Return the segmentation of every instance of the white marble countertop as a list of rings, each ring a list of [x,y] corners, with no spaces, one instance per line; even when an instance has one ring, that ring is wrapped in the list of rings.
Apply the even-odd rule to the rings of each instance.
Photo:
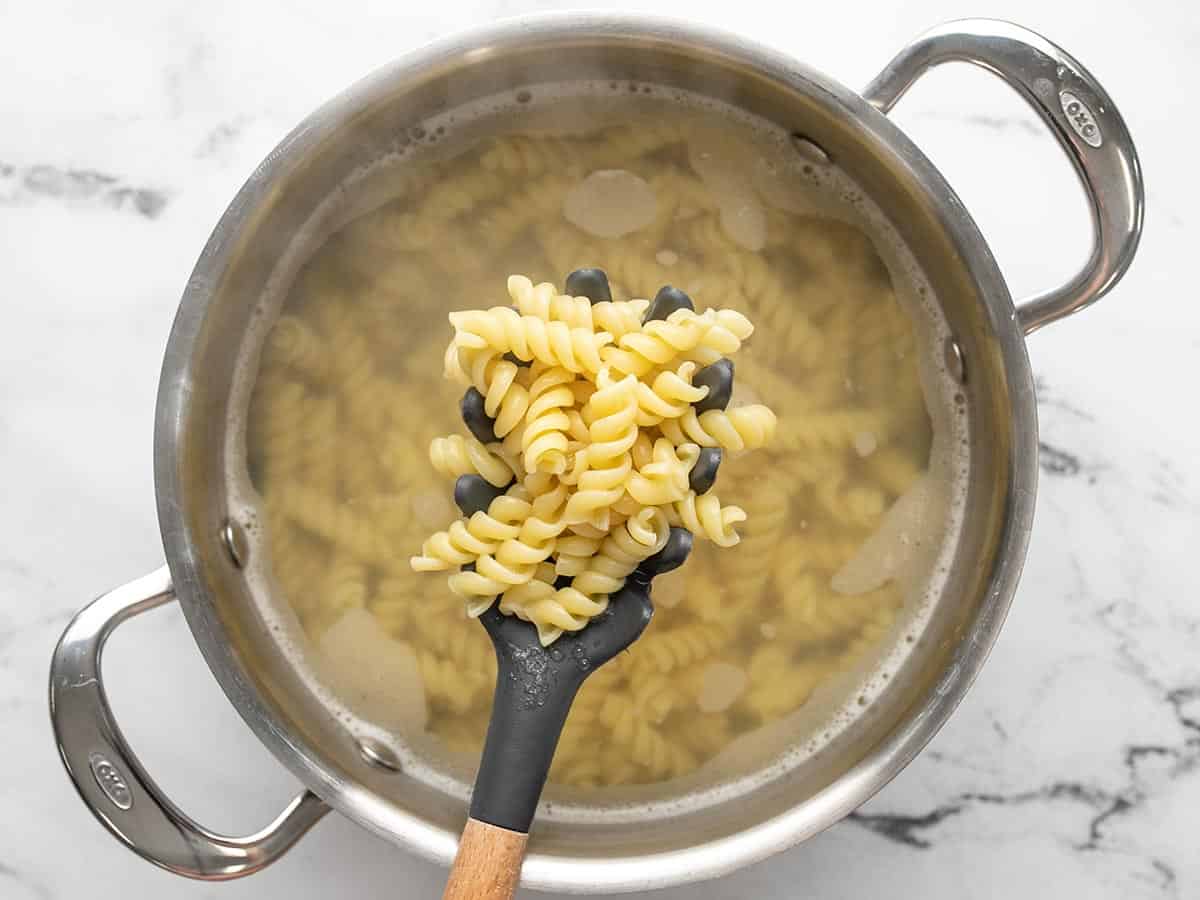
[[[331,815],[275,868],[228,886],[188,882],[153,868],[118,846],[79,803],[55,755],[47,718],[45,686],[50,650],[70,615],[97,592],[161,565],[151,474],[151,428],[160,356],[181,289],[211,227],[245,176],[298,119],[341,87],[419,42],[470,23],[559,3],[504,0],[418,4],[119,0],[102,5],[46,0],[5,7],[0,72],[0,365],[0,719],[0,896],[6,899],[438,897],[444,874]],[[1031,338],[1044,444],[1037,516],[1025,573],[1009,621],[982,675],[956,715],[921,757],[853,818],[792,851],[721,881],[655,895],[667,898],[1086,897],[1092,900],[1200,897],[1200,602],[1185,563],[1200,545],[1200,429],[1195,422],[1200,306],[1194,302],[1196,237],[1187,224],[1200,202],[1193,163],[1196,112],[1188,88],[1200,82],[1200,14],[1181,0],[1116,3],[993,0],[987,11],[1042,30],[1084,60],[1119,102],[1141,152],[1150,191],[1147,236],[1130,276],[1100,306]],[[935,72],[903,101],[895,116],[942,169],[980,222],[1017,296],[1059,282],[1085,256],[1085,209],[1066,162],[1019,99],[983,73],[961,67]],[[274,814],[296,785],[244,726],[209,674],[177,609],[170,607],[129,624],[112,641],[106,671],[115,709],[144,762],[180,805],[212,828],[247,832]],[[671,2],[655,10],[712,21],[779,47],[853,86],[863,85],[907,38],[963,9],[951,0],[874,5]]]

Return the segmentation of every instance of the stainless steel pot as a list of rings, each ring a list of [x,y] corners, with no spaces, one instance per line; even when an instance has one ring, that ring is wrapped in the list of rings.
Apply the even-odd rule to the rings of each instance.
[[[854,748],[788,774],[740,799],[668,819],[621,825],[550,823],[536,830],[523,878],[531,887],[589,893],[653,888],[721,875],[809,838],[855,809],[905,766],[942,725],[979,671],[1005,617],[1021,569],[1033,512],[1037,465],[1036,409],[1024,336],[1095,301],[1114,285],[1131,262],[1142,226],[1143,189],[1138,160],[1124,123],[1105,91],[1075,59],[1038,35],[1006,23],[973,19],[938,27],[904,49],[860,95],[784,56],[696,26],[635,17],[573,14],[535,17],[484,28],[419,51],[361,82],[310,116],[271,153],[232,202],[201,255],[181,301],[161,375],[155,441],[155,478],[167,567],[101,596],[72,620],[53,656],[50,711],[61,757],[84,802],[117,838],[149,861],[185,876],[223,880],[252,873],[278,858],[331,807],[394,842],[444,863],[450,861],[466,809],[397,770],[380,747],[358,745],[308,696],[256,616],[240,566],[246,549],[228,516],[224,493],[231,373],[265,280],[298,225],[350,170],[396,133],[450,103],[538,82],[613,75],[713,93],[806,135],[861,184],[904,234],[944,305],[973,423],[967,519],[942,605],[931,623],[927,652],[913,657],[856,735]],[[1073,162],[1091,202],[1094,249],[1084,269],[1064,286],[1015,305],[979,230],[941,175],[885,115],[924,70],[948,61],[972,62],[1002,77],[1037,111]],[[106,638],[120,622],[174,599],[179,601],[202,653],[225,692],[256,734],[308,788],[272,823],[244,839],[216,836],[188,818],[161,794],[121,735],[103,691],[98,659]]]

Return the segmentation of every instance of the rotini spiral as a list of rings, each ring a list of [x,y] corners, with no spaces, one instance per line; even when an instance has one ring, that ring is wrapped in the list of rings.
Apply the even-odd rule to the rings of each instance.
[[[522,447],[524,454],[524,467],[527,472],[544,472],[559,475],[566,471],[567,465],[568,434],[572,421],[563,410],[575,406],[575,395],[569,385],[576,379],[572,373],[561,367],[552,367],[536,375],[528,393],[529,405],[525,418],[526,422],[522,435]]]
[[[350,556],[338,555],[329,569],[326,590],[329,604],[338,612],[365,607],[369,589],[366,564]]]
[[[842,479],[827,478],[817,482],[814,487],[814,496],[834,520],[850,527],[870,530],[878,526],[887,506],[886,498],[883,491],[876,487],[862,484],[848,484]]]
[[[332,375],[338,387],[342,408],[350,422],[363,433],[370,434],[376,433],[385,425],[392,406],[388,401],[388,387],[378,374],[365,336],[343,312],[329,321],[329,346],[333,348],[330,363]]]
[[[301,426],[308,407],[307,392],[303,385],[288,380],[260,384],[257,400],[264,413],[257,418],[254,436],[262,446],[267,476],[282,483],[295,479],[304,465],[306,455]],[[329,460],[332,466],[333,456]]]
[[[645,506],[666,506],[684,499],[689,491],[689,472],[699,456],[700,449],[696,444],[685,443],[676,447],[669,439],[659,438],[654,444],[649,458],[630,474],[626,489],[634,501]]]
[[[781,606],[797,637],[810,642],[828,642],[846,638],[858,631],[882,609],[893,609],[899,598],[894,586],[888,585],[868,593],[856,595],[841,595],[833,592],[827,581],[811,573],[805,573],[786,583],[776,577]]]
[[[489,201],[504,194],[511,186],[509,181],[493,172],[482,170],[436,181],[429,189],[420,208],[421,218],[441,223],[477,209]],[[441,236],[445,233],[442,224]]]
[[[563,322],[548,322],[533,316],[523,316],[508,307],[494,307],[485,311],[452,312],[449,317],[457,332],[456,341],[460,347],[468,349],[489,349],[499,355],[511,353],[523,361],[538,361],[550,366],[560,366],[572,372],[595,374],[602,365],[600,350],[611,342],[611,335],[570,328]]]
[[[472,436],[452,435],[436,438],[431,443],[429,449],[429,459],[435,470],[440,474],[454,478],[468,474],[478,474],[495,487],[505,487],[515,478],[513,468],[498,454]]]
[[[760,255],[734,249],[724,257],[734,280],[750,303],[750,307],[767,337],[767,353],[772,362],[779,362],[790,359],[806,367],[813,367],[820,358],[824,343],[821,333],[791,304],[781,283],[770,267]]]
[[[636,241],[627,240],[616,247],[606,256],[606,269],[612,280],[614,291],[635,298],[653,294],[657,287],[669,283],[681,283],[693,288],[692,271],[685,265],[666,266],[658,262],[655,253],[648,253],[646,248],[653,245],[653,236],[643,237],[639,234]]]
[[[647,507],[614,530],[605,540],[584,571],[574,578],[570,587],[560,589],[563,594],[576,592],[591,596],[607,595],[619,590],[625,579],[640,562],[662,549],[667,540],[669,528],[666,515],[657,507]]]
[[[653,724],[661,724],[675,709],[683,704],[685,700],[679,687],[673,680],[661,675],[653,675],[632,685],[632,698],[634,707],[645,720]]]
[[[485,170],[510,174],[535,175],[547,172],[562,172],[575,158],[579,149],[577,143],[559,139],[541,138],[537,139],[516,136],[494,140],[481,157],[481,164]]]
[[[573,297],[559,293],[551,283],[534,284],[526,276],[514,275],[508,279],[508,292],[517,309],[522,315],[535,316],[549,322],[553,321],[564,322],[572,329],[581,328],[610,334],[617,341],[625,334],[639,330],[642,326],[642,317],[650,302],[643,299],[624,301],[603,301],[595,303],[585,297]]]
[[[780,576],[810,569],[816,569],[831,575],[838,570],[856,554],[862,543],[861,537],[842,535],[803,533],[812,529],[805,520],[801,520],[802,533],[790,535],[782,543],[777,557],[778,572]]]
[[[813,450],[851,447],[860,435],[871,435],[876,443],[881,444],[888,438],[888,417],[885,412],[861,409],[847,409],[834,412],[819,413],[806,416],[802,422],[786,424],[778,433],[780,447],[786,450]]]
[[[671,630],[659,636],[658,640],[637,646],[632,652],[635,657],[646,661],[657,671],[664,674],[686,667],[706,658],[724,646],[731,637],[727,629],[716,623],[697,622]]]
[[[639,411],[637,424],[643,428],[660,424],[665,419],[673,419],[683,415],[689,410],[691,404],[703,399],[707,394],[708,388],[694,386],[691,380],[697,367],[695,362],[685,361],[673,369],[665,369],[656,375],[652,385],[640,380],[636,384]]]
[[[495,499],[485,511],[476,512],[470,518],[457,521],[445,531],[435,533],[424,543],[420,555],[412,557],[410,564],[415,571],[440,571],[474,562],[479,556],[494,553],[503,541],[515,539],[520,533],[520,524],[529,513],[530,504],[518,496],[507,494]]]
[[[464,670],[452,661],[425,651],[417,656],[427,698],[436,710],[438,706],[452,713],[463,713],[475,706],[481,696],[485,696],[492,688],[491,679],[485,670]]]
[[[523,423],[530,404],[529,390],[521,382],[523,369],[489,347],[470,350],[461,350],[457,356],[471,384],[483,395],[485,413],[494,420],[494,430],[498,438],[503,438]]]
[[[586,567],[588,562],[599,549],[605,538],[605,533],[584,524],[569,527],[572,533],[564,535],[557,541],[556,550],[555,573],[559,576],[572,576],[580,574]],[[579,533],[579,529],[586,529],[587,533]]]
[[[306,431],[296,428],[295,433],[306,440],[304,451],[304,484],[314,493],[333,500],[337,491],[337,464],[341,454],[337,438],[338,427],[341,423],[341,409],[344,405],[338,402],[336,396],[313,397],[310,413],[305,423],[308,427]]]
[[[553,567],[543,563],[535,577],[524,583],[509,588],[500,599],[500,610],[506,614],[517,616],[535,625],[541,642],[544,646],[553,643],[565,631],[577,631],[585,627],[591,618],[603,612],[607,607],[607,597],[592,598],[580,592],[566,589],[556,590],[553,583],[555,577]]]
[[[777,417],[768,407],[758,404],[754,404],[730,409],[726,411],[713,409],[697,415],[694,408],[689,408],[678,418],[662,422],[660,426],[664,435],[677,444],[691,441],[703,447],[720,447],[725,450],[736,451],[758,449],[772,440],[776,432],[778,423]]]
[[[642,320],[650,301],[643,299],[632,299],[624,301],[603,301],[592,305],[591,312],[594,328],[598,331],[608,333],[616,340],[620,340],[623,336],[638,331],[642,326]]]
[[[452,592],[467,600],[468,614],[474,617],[479,615],[491,606],[496,596],[533,580],[541,564],[554,552],[557,538],[566,527],[563,515],[567,490],[565,485],[559,484],[552,489],[532,499],[523,510],[520,525],[515,534],[507,535],[496,548],[480,553],[474,560],[474,569],[451,575],[447,582]],[[521,491],[510,491],[514,502]]]
[[[687,132],[679,123],[650,118],[633,126],[620,128],[605,132],[591,143],[590,160],[592,167],[611,166],[644,156],[685,140]]]
[[[746,497],[747,518],[741,529],[741,540],[735,550],[729,555],[730,579],[734,587],[733,595],[742,603],[752,603],[761,593],[775,566],[780,547],[780,541],[787,523],[790,501],[787,491],[773,480],[762,479],[753,483]]]
[[[567,524],[589,522],[599,528],[606,529],[608,522],[608,508],[624,494],[626,482],[632,469],[632,459],[629,452],[637,437],[638,431],[636,423],[637,405],[635,386],[637,380],[631,376],[604,384],[592,395],[583,411],[583,419],[589,422],[589,437],[591,442],[586,451],[587,470],[579,476],[576,490],[567,503],[565,518]]]
[[[489,248],[502,247],[514,241],[533,224],[557,213],[561,208],[562,200],[569,187],[569,181],[559,176],[549,176],[531,183],[525,187],[503,198],[501,202],[482,213],[479,218],[478,229],[481,242]]]
[[[750,686],[740,704],[760,722],[772,721],[790,713],[802,705],[828,673],[832,660],[819,657],[793,659],[783,648],[769,643],[753,652],[748,669]]]
[[[734,529],[735,525],[746,520],[745,510],[737,506],[722,506],[718,497],[712,492],[699,496],[689,490],[684,498],[672,504],[671,510],[668,514],[672,524],[678,524],[692,532],[698,538],[705,538],[722,547],[732,547],[739,543],[740,537]]]
[[[594,266],[601,257],[599,244],[570,223],[556,224],[552,225],[544,224],[534,226],[533,234],[537,244],[555,272],[567,272],[579,268]]]
[[[384,251],[389,253],[428,251],[434,247],[445,228],[445,218],[421,211],[412,211],[395,204],[389,204],[380,210],[375,228],[371,229],[369,237],[362,233],[361,226],[349,225],[346,236],[349,241],[356,244],[360,242],[368,243],[375,252]]]
[[[329,376],[329,358],[324,343],[317,333],[298,317],[281,314],[271,331],[267,346],[272,363],[288,368],[315,382],[320,382]]]
[[[369,519],[358,516],[352,508],[343,504],[334,496],[315,491],[310,487],[296,483],[281,498],[283,509],[286,515],[311,534],[318,536],[357,559],[389,570],[397,567],[394,549]]]
[[[374,495],[380,483],[384,481],[382,464],[376,449],[365,444],[354,444],[347,442],[339,446],[335,457],[337,466],[337,476],[342,495],[347,501],[354,502]]]
[[[612,742],[624,748],[633,761],[646,768],[655,779],[666,779],[695,768],[696,760],[688,750],[676,743],[664,739],[655,727],[639,717],[635,705],[616,695],[609,695],[600,713],[601,721],[609,731]]]
[[[590,303],[586,298],[575,298],[559,295],[555,286],[547,281],[534,285],[531,279],[523,275],[511,275],[507,282],[507,291],[517,311],[523,316],[534,316],[547,322],[552,321],[564,322],[570,327],[591,328]],[[584,302],[578,304],[577,299]]]
[[[731,310],[710,310],[700,315],[686,309],[680,309],[671,314],[666,320],[656,320],[645,324],[641,331],[624,335],[616,345],[604,348],[603,353],[604,362],[616,370],[641,377],[655,367],[664,365],[684,353],[704,348],[719,354],[729,354],[737,351],[745,337],[749,336],[753,329],[748,320]]]

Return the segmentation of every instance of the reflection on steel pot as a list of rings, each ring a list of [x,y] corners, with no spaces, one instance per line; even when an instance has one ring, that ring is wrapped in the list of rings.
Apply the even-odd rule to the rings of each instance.
[[[962,698],[1001,628],[1023,562],[1036,488],[1036,411],[1024,336],[1097,300],[1121,278],[1136,250],[1142,222],[1143,190],[1138,160],[1122,119],[1104,90],[1073,57],[1029,31],[1001,22],[974,20],[941,25],[903,50],[860,95],[781,55],[695,26],[638,17],[572,14],[536,17],[489,27],[424,49],[366,79],[310,116],[262,164],[225,212],[190,278],[166,352],[158,400],[155,453],[158,508],[168,567],[102,596],[71,622],[54,655],[49,698],[60,754],[85,803],[120,840],[153,863],[192,878],[223,879],[248,874],[274,861],[331,807],[398,844],[445,863],[451,860],[466,809],[406,774],[388,747],[354,741],[308,693],[254,611],[242,564],[247,547],[230,521],[224,474],[233,363],[246,348],[254,304],[289,238],[385,132],[443,110],[448,97],[458,102],[538,83],[609,74],[737,99],[748,111],[779,123],[803,123],[800,152],[833,158],[904,231],[907,242],[933,286],[955,338],[945,350],[951,370],[965,374],[964,392],[973,418],[967,514],[944,591],[955,600],[930,622],[928,646],[903,684],[893,684],[869,725],[859,730],[855,751],[787,772],[748,795],[696,811],[619,825],[554,820],[536,833],[522,874],[530,887],[588,893],[654,888],[715,876],[772,854],[821,831],[863,803],[917,754]],[[1070,156],[1089,197],[1096,234],[1090,260],[1067,284],[1015,305],[978,230],[938,171],[885,115],[924,70],[951,60],[975,63],[1002,77],[1028,101]],[[252,729],[307,788],[273,823],[244,839],[216,836],[186,817],[161,794],[122,737],[102,691],[98,656],[107,637],[120,621],[176,598],[213,673]]]

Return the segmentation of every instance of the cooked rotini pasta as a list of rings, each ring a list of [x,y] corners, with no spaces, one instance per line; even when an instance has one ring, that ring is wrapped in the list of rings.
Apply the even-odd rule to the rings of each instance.
[[[689,491],[689,474],[699,457],[700,448],[694,444],[686,443],[676,446],[663,437],[655,441],[648,458],[632,472],[626,485],[627,492],[634,501],[645,506],[667,506],[684,499]]]
[[[523,424],[530,402],[528,385],[521,383],[525,380],[521,365],[504,358],[492,348],[485,347],[468,350],[458,349],[456,355],[461,372],[465,373],[470,384],[483,395],[485,413],[494,419],[494,430],[497,438],[503,438]]]
[[[299,475],[306,460],[306,450],[301,429],[309,404],[305,387],[298,383],[277,377],[264,379],[258,384],[258,393],[264,408],[263,415],[253,422],[248,436],[256,446],[262,470],[270,470],[272,478],[281,483],[292,481]],[[334,466],[334,456],[327,457],[330,466]]]
[[[471,436],[453,435],[436,438],[430,444],[429,457],[434,469],[441,474],[456,478],[466,474],[478,474],[494,486],[501,487],[508,485],[514,478],[514,470],[498,453]]]
[[[675,419],[689,411],[691,404],[704,398],[708,388],[694,386],[691,381],[696,369],[696,363],[686,360],[673,369],[667,368],[655,376],[652,383],[638,381],[636,386],[639,411],[638,424],[643,427],[658,425],[665,419]]]
[[[468,519],[456,521],[448,530],[436,533],[425,542],[420,556],[413,557],[410,563],[415,571],[438,571],[471,563],[481,555],[493,553],[506,541],[515,539],[521,534],[521,527],[532,506],[520,496],[520,489],[514,489],[509,493],[497,498],[489,506],[487,511],[476,512]]]
[[[534,138],[515,136],[494,141],[489,149],[482,154],[480,161],[485,170],[503,172],[507,174],[536,175],[546,171],[559,172],[564,171],[581,148],[576,143],[560,139]]]
[[[655,779],[668,779],[694,769],[697,763],[691,752],[677,743],[665,739],[654,725],[639,716],[636,706],[627,698],[618,694],[610,694],[600,712],[600,721],[607,729],[612,741],[628,753],[631,761],[647,771]]]
[[[719,355],[735,353],[742,342],[753,330],[748,320],[733,310],[709,310],[701,315],[686,309],[674,311],[666,320],[657,320],[646,323],[640,331],[624,335],[616,345],[604,348],[603,353],[605,363],[618,371],[641,377],[653,369],[689,354],[705,350]]]
[[[583,571],[574,578],[570,586],[562,589],[563,592],[577,592],[587,595],[609,595],[619,590],[625,579],[640,562],[662,549],[666,542],[668,534],[667,516],[659,509],[650,505],[631,517],[609,534]]]
[[[651,347],[669,347],[673,356],[703,348],[732,354],[753,331],[748,319],[730,310],[675,310],[665,319],[630,322],[628,313],[647,310],[647,301],[614,312],[612,300],[597,298],[602,316],[595,316],[592,298],[562,294],[549,283],[535,284],[525,276],[510,276],[507,290],[516,310],[496,306],[483,313],[450,313],[455,335],[445,356],[447,374],[480,390],[487,428],[500,438],[521,433],[521,457],[506,438],[496,453],[477,440],[438,438],[431,445],[431,459],[440,473],[461,474],[490,468],[493,486],[505,486],[510,473],[522,483],[488,509],[432,535],[411,562],[416,572],[462,568],[448,579],[451,591],[468,600],[468,612],[476,617],[498,599],[500,611],[533,622],[543,643],[551,643],[566,631],[577,631],[602,612],[637,564],[665,546],[669,521],[682,524],[721,546],[734,546],[738,538],[732,527],[746,517],[741,509],[689,490],[690,473],[701,454],[700,446],[666,426],[708,395],[709,387],[692,385],[697,366],[691,359],[675,363]],[[703,414],[726,444],[745,450],[766,444],[776,419],[764,406],[724,413],[715,408]],[[602,349],[612,336],[597,330],[606,317],[620,326],[620,352],[655,362],[653,366],[609,364],[570,367],[568,354],[552,347],[557,339]],[[695,424],[687,425],[715,446],[722,442]],[[569,586],[556,587],[557,577],[572,577]],[[499,508],[512,514],[498,521]],[[659,438],[643,430],[656,426]]]
[[[318,383],[328,377],[329,359],[323,342],[317,333],[301,320],[295,317],[286,315],[279,318],[271,333],[267,351],[273,363],[292,370]]]
[[[676,443],[691,441],[705,447],[720,447],[725,450],[736,451],[759,448],[767,444],[774,436],[777,425],[777,417],[769,408],[760,404],[756,404],[727,410],[708,410],[697,416],[694,408],[687,410],[680,418],[663,422],[661,426],[664,435]]]
[[[541,565],[554,551],[558,535],[565,529],[564,510],[567,487],[561,483],[553,485],[544,480],[539,484],[534,476],[525,478],[525,484],[511,489],[508,496],[499,498],[489,508],[489,512],[503,502],[509,501],[513,504],[504,508],[515,510],[518,496],[531,493],[536,494],[523,509],[523,516],[514,534],[507,535],[496,548],[478,554],[472,562],[462,564],[474,567],[448,577],[448,584],[453,593],[466,599],[469,616],[476,617],[491,606],[497,595],[533,580]],[[414,559],[414,569],[420,571],[420,562]],[[534,486],[532,493],[526,486]]]
[[[744,498],[747,520],[741,527],[741,536],[736,553],[731,555],[728,572],[736,589],[735,598],[739,607],[754,603],[775,567],[780,548],[781,538],[786,531],[791,504],[790,491],[770,480],[762,479],[748,484]]]
[[[749,450],[763,446],[774,432],[775,416],[763,405],[726,412],[714,408],[701,414],[714,436],[697,421],[693,404],[708,397],[710,386],[693,384],[698,362],[681,356],[704,349],[717,354],[735,352],[754,330],[746,317],[725,308],[697,313],[684,305],[664,317],[651,317],[649,301],[627,301],[617,310],[607,287],[594,298],[559,293],[555,286],[515,274],[507,279],[507,291],[515,307],[450,313],[455,333],[445,355],[445,374],[479,391],[485,422],[465,411],[469,429],[489,431],[502,440],[495,452],[476,439],[435,438],[430,458],[439,471],[459,475],[477,472],[497,487],[507,486],[510,474],[520,484],[492,504],[515,513],[499,524],[492,508],[431,535],[411,564],[416,572],[462,568],[448,577],[450,591],[467,599],[469,613],[477,617],[499,598],[500,611],[532,622],[545,645],[568,631],[578,631],[603,610],[636,566],[664,546],[671,522],[727,548],[738,542],[734,526],[746,518],[739,506],[722,506],[714,495],[698,496],[689,483],[702,449],[684,433],[701,435],[707,445]],[[599,330],[607,321],[620,327],[620,343],[614,355],[604,353],[613,335]],[[577,363],[592,350],[573,355],[562,347],[594,347],[587,366]],[[674,303],[692,303],[684,294],[667,293]],[[556,586],[559,577],[571,577],[570,585]],[[645,321],[630,321],[640,311]]]
[[[532,224],[553,214],[559,209],[570,182],[561,176],[550,176],[534,182],[506,196],[495,206],[489,209],[480,219],[479,226],[481,240],[493,247],[510,243]]]
[[[574,407],[576,397],[569,384],[576,379],[572,373],[561,367],[552,367],[536,375],[529,389],[530,402],[522,435],[522,446],[524,457],[524,469],[529,472],[542,472],[561,476],[567,469],[568,436],[573,422],[564,410]]]
[[[246,428],[251,477],[262,501],[258,517],[276,583],[313,645],[350,612],[370,616],[387,639],[410,654],[423,684],[428,732],[469,763],[483,743],[496,669],[491,642],[470,616],[492,606],[532,623],[544,643],[586,627],[641,560],[653,554],[671,524],[692,530],[697,543],[685,567],[654,582],[655,617],[642,639],[583,683],[551,768],[551,781],[586,789],[686,777],[748,732],[816,703],[822,688],[898,637],[906,591],[894,580],[866,593],[843,595],[831,585],[898,499],[920,482],[927,469],[931,432],[917,369],[914,328],[872,243],[861,229],[804,204],[765,205],[763,249],[752,250],[729,231],[728,200],[693,162],[697,137],[687,119],[663,116],[578,136],[500,136],[406,176],[371,180],[387,201],[337,229],[300,272],[265,344]],[[588,173],[623,168],[648,184],[657,205],[644,228],[615,238],[600,238],[563,218],[563,201]],[[447,479],[479,475],[497,495],[485,509],[457,518]],[[724,356],[736,363],[732,401],[711,407],[700,370]],[[564,275],[585,266],[607,271],[612,296],[591,298],[566,290]],[[470,387],[478,392],[491,432],[463,430],[457,401]],[[652,315],[654,292],[669,283],[689,295],[697,308]],[[697,492],[690,479],[702,451],[720,459],[714,488]]]
[[[665,639],[637,649],[639,657],[644,657],[660,672],[665,673],[682,668],[707,658],[718,651],[730,636],[728,630],[715,623],[696,622],[685,628],[674,629]]]
[[[460,349],[477,350],[483,349],[496,354],[512,354],[524,362],[536,360],[550,366],[560,366],[572,372],[594,374],[602,367],[600,350],[613,339],[610,335],[581,328],[570,328],[565,322],[547,321],[534,316],[523,316],[508,307],[494,307],[486,310],[451,313],[450,320],[457,332],[455,342]]]
[[[685,527],[697,537],[708,539],[718,546],[731,547],[737,544],[741,539],[734,527],[746,519],[745,510],[736,506],[722,506],[717,496],[710,493],[698,497],[694,491],[689,491],[682,499],[672,504],[668,516],[671,521]]]

